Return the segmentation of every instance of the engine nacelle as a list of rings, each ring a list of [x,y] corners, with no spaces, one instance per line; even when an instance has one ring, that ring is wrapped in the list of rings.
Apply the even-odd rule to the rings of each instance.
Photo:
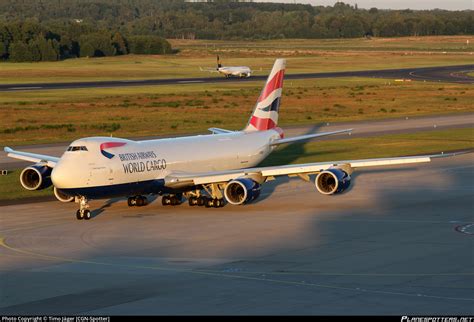
[[[54,187],[53,191],[56,198],[61,202],[67,203],[70,202],[74,201],[75,197],[74,196],[70,196],[65,194],[60,190],[55,187]]]
[[[51,176],[52,169],[46,166],[38,164],[25,168],[20,175],[20,182],[23,187],[28,190],[39,190],[47,188],[52,185]]]
[[[317,176],[315,180],[315,184],[318,191],[323,194],[328,195],[340,193],[347,189],[350,185],[351,179],[350,175],[346,172],[338,168],[330,168],[326,170],[321,172]]]
[[[259,197],[261,188],[260,184],[253,180],[248,178],[239,178],[229,182],[224,190],[224,195],[227,201],[231,204],[235,205],[239,205],[247,203],[252,201]]]

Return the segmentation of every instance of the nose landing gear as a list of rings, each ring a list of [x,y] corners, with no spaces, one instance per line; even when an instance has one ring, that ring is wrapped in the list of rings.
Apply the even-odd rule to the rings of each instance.
[[[84,219],[87,220],[91,219],[91,213],[89,209],[88,210],[89,206],[88,201],[86,197],[80,197],[79,200],[79,207],[80,205],[79,211],[78,209],[76,213],[76,217],[79,221],[80,220]]]

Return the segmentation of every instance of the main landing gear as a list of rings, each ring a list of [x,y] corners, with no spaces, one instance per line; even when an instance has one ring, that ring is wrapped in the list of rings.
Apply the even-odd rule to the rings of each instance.
[[[144,196],[135,196],[133,197],[129,197],[127,201],[128,206],[131,207],[135,206],[139,207],[144,206],[148,204],[148,199]]]
[[[188,200],[189,206],[204,206],[207,208],[215,208],[224,207],[225,203],[223,196],[220,194],[215,193],[215,190],[209,190],[209,192],[212,197],[208,197],[203,195],[201,190],[185,192],[184,195]],[[183,203],[183,194],[181,193],[171,195],[164,195],[162,198],[162,204],[165,206],[169,205],[174,206],[179,205]]]
[[[86,197],[80,197],[79,200],[79,204],[80,208],[76,213],[76,218],[79,220],[83,220],[81,219],[87,220],[91,219],[91,213],[89,209],[88,210],[89,206]]]
[[[165,206],[169,205],[173,206],[180,205],[182,202],[182,194],[177,194],[173,195],[164,195],[162,198],[162,205]]]
[[[196,197],[193,196],[188,199],[189,206],[204,206],[207,208],[215,207],[214,208],[224,207],[225,203],[224,199],[222,198],[211,198],[204,196],[202,196]]]
[[[188,201],[189,206],[204,206],[207,208],[218,208],[223,207],[226,205],[222,191],[225,185],[213,183],[201,186],[194,190],[184,192],[184,196]],[[162,197],[162,205],[181,205],[183,197],[183,193],[178,193],[171,195],[166,195]],[[206,195],[202,194],[206,193]]]

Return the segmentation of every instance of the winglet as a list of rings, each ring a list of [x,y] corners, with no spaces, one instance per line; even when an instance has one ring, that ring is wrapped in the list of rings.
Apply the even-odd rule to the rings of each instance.
[[[214,134],[219,134],[230,133],[234,132],[234,131],[218,128],[209,128],[208,130]]]
[[[467,150],[462,150],[458,151],[445,153],[446,152],[441,152],[438,154],[433,155],[429,155],[430,158],[438,158],[451,157],[464,154],[473,153],[474,151],[473,149],[465,149]]]

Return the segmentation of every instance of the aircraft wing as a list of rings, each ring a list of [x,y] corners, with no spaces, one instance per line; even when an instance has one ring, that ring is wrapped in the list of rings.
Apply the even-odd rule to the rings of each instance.
[[[309,175],[313,174],[317,174],[332,167],[340,167],[351,172],[353,169],[380,166],[387,166],[419,163],[430,162],[432,158],[447,157],[456,155],[461,153],[452,153],[450,154],[442,154],[402,157],[373,159],[351,160],[323,162],[277,166],[250,168],[244,169],[203,173],[181,173],[171,174],[165,177],[165,185],[172,188],[193,185],[200,185],[216,183],[224,183],[242,177],[252,177],[261,179],[263,181],[272,180],[277,176],[287,175],[290,176],[297,176],[309,182]]]
[[[16,151],[8,147],[5,147],[4,150],[7,154],[7,156],[13,158],[31,162],[36,163],[44,163],[49,167],[53,168],[59,160],[60,158],[56,157],[38,154],[26,152]]]
[[[276,145],[295,142],[296,141],[306,140],[314,138],[332,135],[343,133],[351,132],[353,130],[351,129],[344,129],[346,130],[341,130],[329,132],[325,132],[313,134],[311,134],[299,136],[287,138],[279,139],[272,142],[271,145]]]

